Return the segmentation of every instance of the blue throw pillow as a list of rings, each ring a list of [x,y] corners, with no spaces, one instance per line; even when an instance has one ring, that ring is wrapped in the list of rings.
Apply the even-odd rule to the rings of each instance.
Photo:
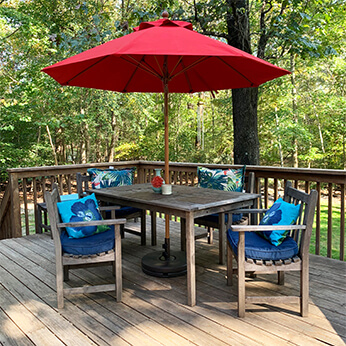
[[[243,190],[245,171],[246,166],[239,169],[230,169],[226,170],[218,169],[211,169],[204,167],[197,167],[198,183],[199,187],[216,189],[219,190],[231,191],[242,192]]]
[[[112,169],[103,169],[105,170],[97,169],[88,169],[87,172],[91,176],[92,188],[94,189],[98,189],[112,187],[127,185],[132,185],[134,180],[134,175],[136,168],[130,168],[128,169],[118,169],[120,170]]]
[[[296,205],[283,201],[282,197],[281,198],[276,201],[266,213],[260,223],[260,225],[290,225],[295,224],[298,218],[300,209],[300,205]],[[256,232],[261,236],[267,240],[272,244],[276,246],[280,245],[286,237],[289,232],[288,230],[276,230],[274,231],[270,231]]]
[[[98,204],[94,193],[81,199],[64,201],[65,202],[58,202],[57,205],[59,213],[63,223],[71,222],[103,220],[100,213],[98,208]],[[107,226],[89,226],[85,227],[66,227],[66,230],[70,238],[81,238],[90,236],[96,233],[104,232],[110,228]]]

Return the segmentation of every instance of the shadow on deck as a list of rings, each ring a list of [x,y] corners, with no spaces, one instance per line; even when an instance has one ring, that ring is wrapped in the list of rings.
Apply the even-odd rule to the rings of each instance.
[[[71,296],[65,300],[65,308],[58,312],[56,308],[55,273],[53,242],[47,234],[0,241],[0,343],[12,345],[86,345],[90,344],[107,345],[183,345],[187,344],[208,345],[272,345],[294,344],[301,345],[319,344],[344,345],[346,338],[345,322],[346,318],[345,300],[346,294],[345,280],[346,263],[312,255],[310,265],[310,313],[308,318],[300,318],[298,306],[283,304],[279,306],[259,305],[248,306],[245,319],[237,319],[235,290],[225,285],[226,267],[218,264],[217,231],[214,244],[208,245],[205,239],[196,240],[197,305],[193,307],[186,306],[186,277],[163,279],[152,277],[143,273],[140,267],[140,258],[153,250],[161,250],[160,240],[163,240],[164,222],[158,218],[158,247],[140,246],[138,237],[127,235],[123,242],[123,301],[119,304],[114,299],[114,294],[99,294]],[[267,294],[269,290],[274,292],[296,294],[299,287],[296,274],[286,274],[286,286],[277,286],[275,275],[269,283],[261,280],[260,276],[256,279],[247,279],[247,293]],[[86,283],[100,283],[112,279],[110,268],[82,269],[71,271],[69,285],[74,286],[82,280]],[[179,250],[180,225],[171,221],[172,249]],[[130,227],[139,227],[138,223]]]

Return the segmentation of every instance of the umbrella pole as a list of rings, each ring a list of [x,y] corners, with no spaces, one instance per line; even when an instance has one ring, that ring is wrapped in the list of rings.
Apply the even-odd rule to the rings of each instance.
[[[142,259],[142,269],[144,273],[154,276],[163,277],[173,277],[187,274],[186,254],[182,251],[178,251],[170,252],[169,215],[165,214],[165,242],[163,245],[164,252],[152,252],[146,255]],[[166,78],[164,81],[164,116],[165,138],[165,180],[166,184],[170,184],[169,163],[169,139],[168,116],[169,116],[168,107],[169,94],[167,80]]]
[[[167,83],[164,83],[164,117],[165,139],[165,180],[166,184],[170,184],[169,165],[169,130],[168,117],[169,119],[168,108],[169,94],[168,87]],[[165,214],[165,243],[163,246],[164,250],[165,250],[163,254],[166,259],[170,259],[170,247],[169,220],[169,215]]]

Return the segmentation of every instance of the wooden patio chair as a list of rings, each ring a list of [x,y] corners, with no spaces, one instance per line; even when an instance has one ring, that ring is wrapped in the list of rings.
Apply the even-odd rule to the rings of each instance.
[[[140,231],[138,231],[126,228],[124,224],[120,226],[122,239],[124,236],[125,232],[141,237],[141,245],[146,245],[146,228],[145,221],[146,211],[137,208],[131,207],[120,207],[119,205],[117,209],[113,209],[112,213],[111,218],[124,218],[127,220],[140,218],[141,222],[141,227]],[[76,173],[77,188],[77,192],[80,197],[85,196],[86,190],[91,189],[90,185],[91,181],[91,176],[86,174]],[[156,245],[153,240],[157,241],[155,236],[155,240],[152,234],[152,245]]]
[[[308,194],[292,187],[291,181],[286,183],[283,200],[294,205],[299,206],[299,215],[296,224],[287,225],[232,225],[227,232],[227,281],[228,285],[232,285],[232,277],[234,273],[238,273],[238,313],[239,317],[245,317],[245,307],[246,303],[300,303],[300,312],[301,316],[308,316],[309,284],[309,247],[317,199],[317,191],[313,190]],[[268,274],[278,273],[278,284],[284,285],[284,271],[300,271],[300,296],[246,296],[245,289],[245,272]],[[255,232],[280,231],[280,230],[289,232],[280,245],[275,246]],[[237,262],[237,268],[233,268],[232,262],[234,256]],[[253,210],[249,211],[253,213],[263,212],[263,210]]]
[[[195,223],[199,225],[207,227],[207,232],[198,235],[194,238],[198,239],[207,237],[209,245],[213,243],[213,231],[219,227],[219,218],[218,214],[213,214],[206,216],[200,217],[195,219]],[[255,172],[250,172],[245,178],[245,191],[248,193],[255,193]],[[249,218],[247,214],[243,212],[243,215],[233,215],[234,220],[235,218],[234,224],[249,224]],[[228,216],[226,213],[225,221],[226,226],[228,222]]]
[[[54,183],[52,192],[46,191],[45,197],[55,248],[56,275],[57,295],[57,305],[59,309],[64,307],[64,296],[72,294],[92,293],[96,292],[115,291],[117,303],[121,301],[122,293],[122,276],[121,253],[121,245],[120,226],[126,222],[126,219],[118,219],[91,221],[74,222],[62,223],[58,209],[57,204],[60,200],[58,188]],[[66,288],[63,287],[63,282],[68,280],[69,269],[79,268],[87,266],[98,266],[101,265],[113,265],[113,275],[115,275],[115,283],[111,284]],[[65,227],[101,226],[99,225],[114,226],[114,230],[110,228],[110,230],[83,238],[69,238],[66,231]]]

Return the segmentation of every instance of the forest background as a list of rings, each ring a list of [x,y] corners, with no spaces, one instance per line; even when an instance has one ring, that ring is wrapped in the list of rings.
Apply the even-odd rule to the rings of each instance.
[[[159,94],[125,94],[72,87],[62,87],[51,78],[40,71],[44,67],[105,42],[129,33],[143,21],[160,19],[162,10],[168,10],[171,19],[191,21],[197,32],[225,41],[229,9],[237,0],[172,0],[168,1],[121,0],[0,0],[0,179],[6,180],[6,168],[138,159],[164,160],[163,96]],[[280,1],[238,0],[246,4],[251,41],[251,51],[257,56],[263,31],[267,40],[264,56],[270,62],[289,70],[292,74],[264,84],[259,89],[258,112],[260,165],[346,169],[345,143],[346,133],[346,101],[345,94],[346,44],[346,4],[345,0],[288,0]],[[170,161],[182,162],[233,163],[232,91],[217,92],[215,98],[208,92],[192,94],[172,94],[170,100]]]

